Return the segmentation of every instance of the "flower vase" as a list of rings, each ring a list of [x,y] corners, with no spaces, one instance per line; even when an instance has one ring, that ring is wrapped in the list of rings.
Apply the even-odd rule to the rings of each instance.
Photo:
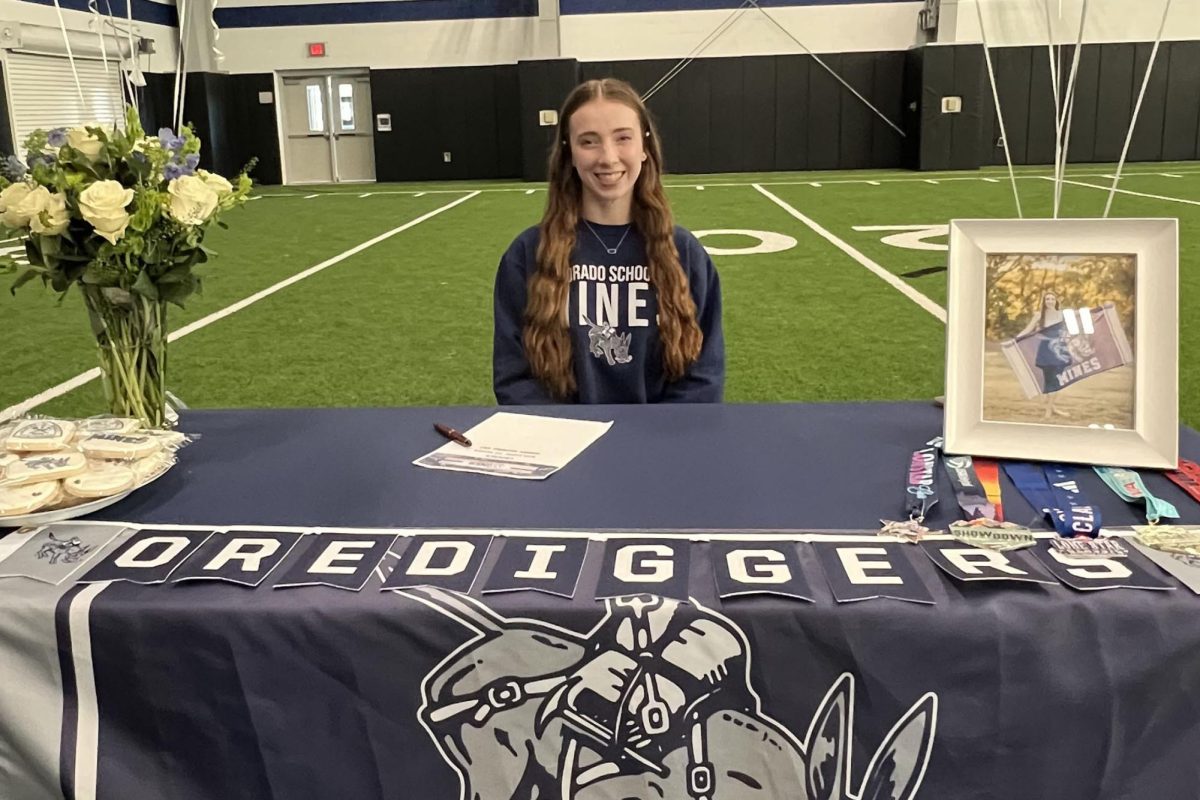
[[[102,287],[84,284],[83,291],[94,335],[97,341],[101,375],[108,409],[114,415],[139,419],[146,428],[161,428],[165,426],[166,395],[165,388],[167,345],[167,313],[165,301],[149,298],[141,294],[113,287]]]

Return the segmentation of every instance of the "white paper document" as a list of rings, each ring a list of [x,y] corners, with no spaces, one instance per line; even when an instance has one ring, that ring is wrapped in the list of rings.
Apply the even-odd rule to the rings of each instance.
[[[413,462],[416,466],[531,480],[544,479],[564,466],[609,430],[612,423],[498,412],[464,433],[472,444],[469,448],[452,441]]]

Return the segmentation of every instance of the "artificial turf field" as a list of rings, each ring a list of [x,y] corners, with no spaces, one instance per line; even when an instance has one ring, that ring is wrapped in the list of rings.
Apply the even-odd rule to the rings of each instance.
[[[183,310],[172,308],[168,388],[192,407],[491,405],[492,284],[497,261],[514,236],[539,220],[546,198],[543,185],[512,183],[448,184],[374,184],[326,188],[263,187],[245,208],[226,215],[230,230],[213,230],[206,243],[221,255],[203,267],[205,291]],[[1013,190],[1004,168],[960,173],[862,172],[671,176],[665,179],[678,223],[694,231],[751,230],[783,234],[797,240],[790,249],[764,254],[714,255],[723,289],[728,402],[799,402],[926,399],[943,392],[946,286],[944,233],[921,237],[922,250],[882,241],[907,231],[879,230],[884,226],[945,226],[951,218],[1015,217]],[[37,413],[83,416],[104,411],[100,382],[73,380],[96,365],[94,345],[80,295],[72,291],[59,306],[57,295],[35,283],[0,295],[0,419],[37,397]],[[1127,165],[1111,216],[1180,218],[1180,411],[1183,422],[1200,428],[1200,163]],[[1066,176],[1060,217],[1099,217],[1104,207],[1112,167],[1074,165]],[[1051,217],[1053,192],[1050,168],[1019,168],[1017,182],[1025,217]],[[758,240],[742,235],[704,235],[708,247],[732,249],[755,246]],[[895,286],[874,271],[895,275]]]

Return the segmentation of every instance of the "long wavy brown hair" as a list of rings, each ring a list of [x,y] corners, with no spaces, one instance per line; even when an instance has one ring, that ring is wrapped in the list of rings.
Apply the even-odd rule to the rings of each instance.
[[[696,321],[697,310],[674,241],[674,221],[661,181],[663,162],[660,138],[648,111],[633,87],[622,81],[609,78],[588,81],[576,87],[568,96],[562,108],[549,162],[548,199],[540,230],[536,269],[529,281],[522,342],[533,373],[558,399],[566,398],[576,390],[568,315],[568,291],[571,278],[570,260],[581,215],[582,183],[572,163],[569,123],[572,115],[584,104],[600,98],[625,104],[638,114],[646,157],[633,191],[632,222],[646,242],[649,279],[658,296],[658,324],[666,380],[679,380],[699,355],[704,337]]]

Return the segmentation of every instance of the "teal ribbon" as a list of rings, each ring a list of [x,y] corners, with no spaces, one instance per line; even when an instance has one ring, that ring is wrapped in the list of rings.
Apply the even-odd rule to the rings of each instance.
[[[1163,517],[1175,519],[1180,516],[1175,506],[1169,502],[1154,496],[1146,486],[1139,473],[1126,467],[1092,467],[1106,485],[1125,501],[1134,504],[1144,501],[1146,510],[1146,519],[1151,524],[1156,524]]]

